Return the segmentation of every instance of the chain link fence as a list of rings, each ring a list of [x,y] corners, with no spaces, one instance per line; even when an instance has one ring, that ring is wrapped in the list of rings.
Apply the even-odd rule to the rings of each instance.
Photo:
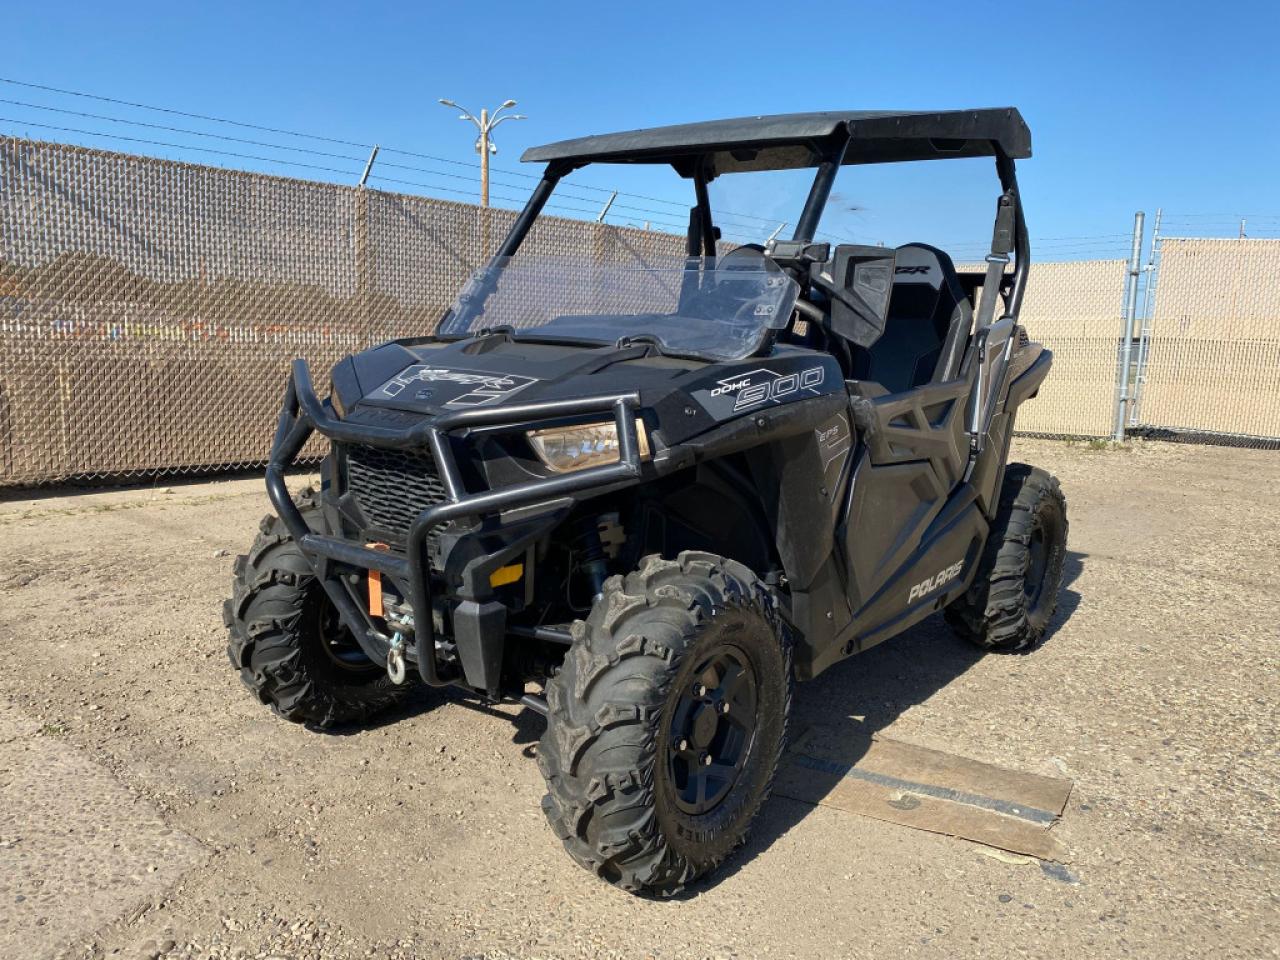
[[[9,138],[0,142],[0,486],[89,477],[201,471],[264,464],[290,360],[300,355],[322,372],[344,355],[395,337],[430,333],[457,291],[506,232],[514,213],[418,196],[407,196]],[[682,254],[683,237],[549,217],[539,221],[526,243],[539,254],[639,261]]]
[[[1035,399],[1019,409],[1016,422],[1017,433],[1060,438],[1091,438],[1109,436],[1114,418],[1115,388],[1123,288],[1127,261],[1117,259],[1033,263],[1019,321],[1032,337],[1054,353],[1054,368]],[[957,264],[961,271],[982,272],[986,264]]]
[[[0,487],[103,476],[124,477],[259,466],[265,461],[290,359],[301,355],[322,372],[343,355],[395,337],[430,333],[465,279],[485,261],[516,215],[512,211],[0,136]],[[1220,303],[1222,267],[1205,264],[1213,251],[1167,240],[1142,413],[1143,422],[1280,435],[1276,382],[1280,255],[1229,244],[1240,265],[1229,312]],[[1034,263],[1021,319],[1055,353],[1055,369],[1038,398],[1019,413],[1019,432],[1064,436],[1107,436],[1113,414],[1125,261]],[[648,263],[683,255],[683,236],[545,216],[526,242],[535,253],[582,260]]]
[[[1137,418],[1139,428],[1156,437],[1168,432],[1196,437],[1213,436],[1246,444],[1273,445],[1280,437],[1280,239],[1195,239],[1166,237],[1160,240],[1158,274]]]

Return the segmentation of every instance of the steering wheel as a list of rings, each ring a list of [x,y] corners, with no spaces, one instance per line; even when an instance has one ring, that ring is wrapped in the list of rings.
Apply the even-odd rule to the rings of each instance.
[[[718,259],[716,268],[727,270],[758,270],[767,269],[766,264],[768,259],[764,251],[764,247],[758,244],[751,243],[737,247]]]

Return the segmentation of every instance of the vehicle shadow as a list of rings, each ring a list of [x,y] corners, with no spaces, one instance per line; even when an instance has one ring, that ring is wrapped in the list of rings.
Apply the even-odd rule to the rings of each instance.
[[[815,680],[797,685],[793,699],[789,738],[794,745],[810,729],[821,724],[824,742],[835,745],[840,763],[855,765],[866,753],[875,735],[908,709],[924,702],[983,658],[984,652],[956,637],[939,614],[919,624],[899,636],[829,668]],[[693,897],[726,881],[789,832],[815,808],[810,803],[775,794],[766,801],[747,843],[719,870],[686,890],[682,896]]]
[[[1085,561],[1089,555],[1068,549],[1064,559],[1063,580],[1055,613],[1046,631],[1043,643],[1048,643],[1062,626],[1069,620],[1079,606],[1081,599],[1079,592],[1072,587],[1083,572]]]
[[[797,685],[793,701],[790,739],[794,743],[809,729],[821,725],[824,742],[837,744],[839,762],[854,765],[864,756],[876,734],[894,722],[905,710],[923,703],[975,665],[986,653],[956,636],[939,614],[890,640],[834,666],[813,681]],[[807,802],[776,795],[767,800],[748,841],[720,870],[687,889],[682,897],[693,897],[726,881],[804,819],[815,808]],[[1078,607],[1081,596],[1070,587],[1083,571],[1086,555],[1068,550],[1064,563],[1064,578],[1058,605],[1041,647],[1050,642]]]
[[[452,687],[431,688],[417,683],[401,703],[386,712],[362,722],[324,728],[308,727],[315,732],[334,737],[355,736],[418,717],[450,704],[464,708],[488,718],[509,723],[513,727],[512,743],[526,745],[524,754],[531,757],[535,755],[530,745],[537,743],[546,727],[546,721],[541,715],[527,708],[513,714],[460,689]]]
[[[420,684],[414,686],[399,704],[366,720],[324,727],[307,724],[307,729],[315,733],[333,737],[357,736],[411,719],[430,712],[462,695],[451,690],[429,688]]]
[[[394,707],[367,720],[324,728],[309,724],[307,729],[322,735],[339,738],[360,735],[422,716],[449,704],[455,705],[475,712],[489,719],[504,721],[513,727],[513,743],[527,745],[536,744],[545,729],[546,721],[540,714],[525,709],[516,714],[504,711],[462,690],[450,687],[432,688],[417,684],[408,693],[403,701]],[[526,746],[523,752],[527,756],[535,756],[531,746]]]

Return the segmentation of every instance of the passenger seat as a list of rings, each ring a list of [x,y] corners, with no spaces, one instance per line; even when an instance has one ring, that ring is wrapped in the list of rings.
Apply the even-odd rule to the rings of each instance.
[[[910,243],[897,248],[894,280],[883,334],[870,348],[855,350],[852,373],[855,379],[874,381],[891,393],[903,392],[936,380],[954,378],[972,324],[972,306],[961,285],[951,259],[945,252],[926,244]]]

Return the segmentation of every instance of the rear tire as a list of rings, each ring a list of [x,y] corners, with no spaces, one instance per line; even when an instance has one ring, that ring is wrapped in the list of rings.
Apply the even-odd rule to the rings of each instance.
[[[610,578],[586,621],[574,623],[574,643],[560,671],[547,685],[548,727],[539,747],[539,764],[548,785],[543,810],[571,857],[606,881],[631,892],[668,897],[717,867],[743,840],[769,792],[785,746],[792,691],[791,648],[770,596],[746,566],[708,554],[685,552],[675,562],[648,556],[630,576]]]
[[[1006,468],[999,505],[974,579],[967,592],[947,607],[945,617],[959,635],[987,650],[1013,651],[1031,649],[1040,643],[1055,611],[1062,582],[1068,529],[1066,503],[1057,479],[1042,469],[1014,462]]]
[[[401,702],[408,686],[392,684],[384,668],[365,657],[337,614],[303,554],[279,518],[268,514],[249,553],[235,559],[232,597],[224,602],[223,618],[229,634],[228,656],[244,682],[259,700],[285,719],[324,728],[363,721]],[[322,528],[322,517],[310,490],[298,498],[298,505],[314,530]]]

